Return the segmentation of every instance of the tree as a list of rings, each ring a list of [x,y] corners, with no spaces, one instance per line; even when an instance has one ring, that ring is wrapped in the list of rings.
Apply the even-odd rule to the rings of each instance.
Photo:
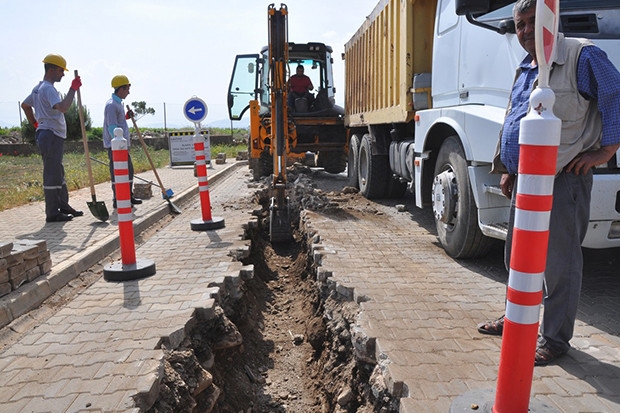
[[[65,119],[67,127],[67,141],[75,141],[82,140],[82,133],[77,104],[74,100],[69,109],[65,114]],[[87,132],[91,129],[92,123],[89,111],[86,106],[82,105],[85,128]]]
[[[147,107],[145,101],[141,101],[139,102],[132,102],[131,104],[132,108],[133,106],[134,118],[136,121],[146,115],[154,115],[156,110],[151,107]]]

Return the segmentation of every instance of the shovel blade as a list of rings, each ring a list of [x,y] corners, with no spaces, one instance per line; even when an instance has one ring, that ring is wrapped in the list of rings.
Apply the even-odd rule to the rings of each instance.
[[[103,222],[107,221],[109,218],[109,214],[105,204],[103,201],[96,201],[96,199],[93,195],[93,202],[87,202],[88,207],[92,215],[96,218]]]

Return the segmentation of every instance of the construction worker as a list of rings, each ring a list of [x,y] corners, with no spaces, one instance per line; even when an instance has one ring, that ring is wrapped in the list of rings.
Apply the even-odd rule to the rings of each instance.
[[[314,87],[310,78],[304,74],[304,66],[300,64],[296,69],[296,74],[292,75],[287,82],[288,94],[287,102],[289,109],[294,110],[295,108],[295,103],[296,99],[306,99],[308,107],[312,104],[313,96],[310,92]]]
[[[64,115],[70,107],[73,101],[75,93],[81,85],[81,80],[78,75],[73,79],[67,95],[62,100],[59,92],[54,88],[54,83],[61,81],[67,68],[66,61],[63,57],[57,54],[48,54],[43,60],[45,73],[44,78],[38,85],[34,87],[30,95],[25,99],[21,105],[29,122],[35,129],[36,142],[43,159],[43,186],[45,201],[46,222],[68,221],[76,217],[84,215],[82,211],[76,210],[69,205],[69,197],[65,177],[63,161],[64,142],[66,138],[67,129]]]
[[[128,149],[130,145],[130,140],[129,129],[126,120],[134,116],[132,110],[126,113],[122,101],[129,95],[131,85],[126,75],[117,75],[112,78],[111,85],[114,90],[111,98],[107,101],[104,111],[103,140],[103,146],[107,149],[109,161],[109,167],[111,178],[113,194],[113,208],[117,208],[114,180],[114,167],[112,155],[111,142],[114,137],[114,129],[119,128],[123,129],[123,136],[127,142]],[[131,205],[141,204],[143,200],[133,197],[133,182],[134,170],[130,154],[129,156],[128,163],[129,180],[131,197]]]

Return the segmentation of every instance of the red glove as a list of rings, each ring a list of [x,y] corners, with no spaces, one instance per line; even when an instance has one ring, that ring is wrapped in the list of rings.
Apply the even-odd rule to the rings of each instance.
[[[134,117],[134,113],[133,111],[129,109],[126,113],[125,119],[130,119]]]
[[[70,89],[72,89],[75,91],[76,91],[82,86],[81,79],[79,76],[76,76],[72,81]]]
[[[35,121],[34,126],[33,124],[35,131],[38,127],[38,122]]]

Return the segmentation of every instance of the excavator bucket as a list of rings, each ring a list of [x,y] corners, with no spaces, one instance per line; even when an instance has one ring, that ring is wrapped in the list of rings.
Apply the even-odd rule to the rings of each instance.
[[[292,234],[290,216],[290,207],[288,197],[284,203],[276,203],[275,197],[271,198],[270,211],[270,229],[269,227],[270,241],[273,243],[287,242],[292,240]]]

